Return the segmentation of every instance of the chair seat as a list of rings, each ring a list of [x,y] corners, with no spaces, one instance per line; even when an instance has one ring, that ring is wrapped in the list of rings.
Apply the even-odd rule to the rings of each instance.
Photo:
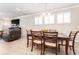
[[[56,43],[45,42],[45,45],[48,46],[52,47],[56,47]]]
[[[34,40],[33,42],[37,44],[42,44],[44,42],[42,41],[41,43],[41,40]]]

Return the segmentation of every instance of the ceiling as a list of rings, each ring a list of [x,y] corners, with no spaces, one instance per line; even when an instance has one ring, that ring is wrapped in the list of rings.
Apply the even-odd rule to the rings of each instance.
[[[51,10],[65,7],[70,7],[75,5],[79,5],[76,3],[46,3],[48,4],[44,3],[0,3],[0,19],[3,18],[11,18],[20,16],[32,14],[44,11],[46,9],[44,8]]]

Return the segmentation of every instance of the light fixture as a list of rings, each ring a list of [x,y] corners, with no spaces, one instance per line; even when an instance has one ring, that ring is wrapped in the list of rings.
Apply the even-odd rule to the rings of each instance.
[[[50,14],[48,10],[48,4],[46,2],[44,5],[44,12],[42,14],[43,20],[45,25],[46,23],[47,25],[50,18]],[[44,30],[48,31],[48,27],[46,24],[44,29]]]
[[[44,21],[47,16],[49,19],[50,15],[50,14],[48,10],[48,6],[47,8],[48,4],[46,2],[44,5],[44,12],[42,14]]]

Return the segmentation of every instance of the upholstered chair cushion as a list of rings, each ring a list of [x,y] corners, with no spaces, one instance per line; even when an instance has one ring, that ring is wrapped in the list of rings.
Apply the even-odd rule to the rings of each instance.
[[[45,45],[48,46],[52,47],[56,47],[56,43],[45,42]]]
[[[41,40],[34,40],[33,42],[38,44],[42,44],[44,42],[42,41],[41,43]]]

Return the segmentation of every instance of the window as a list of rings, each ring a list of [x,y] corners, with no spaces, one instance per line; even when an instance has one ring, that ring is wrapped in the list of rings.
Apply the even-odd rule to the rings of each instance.
[[[46,15],[44,19],[44,24],[54,24],[54,20],[55,20],[54,14],[50,15],[50,13],[47,17]]]
[[[49,16],[47,14],[44,18],[44,24],[49,24]]]
[[[42,24],[42,16],[41,16],[39,17],[38,18],[38,24]]]
[[[38,24],[38,17],[35,17],[35,24]]]
[[[38,17],[35,17],[35,24],[42,24],[42,16]]]
[[[37,17],[35,17],[35,24],[54,24],[56,21],[57,24],[62,23],[70,23],[71,21],[71,15],[69,11],[65,11],[67,12],[61,12],[52,14],[48,13],[46,16],[45,14]]]
[[[70,12],[65,12],[64,15],[64,23],[70,23],[70,19],[71,21],[70,17],[71,19]]]
[[[54,24],[55,20],[55,15],[53,14],[51,15],[50,16],[49,23],[52,24]]]
[[[57,16],[57,23],[63,23],[63,13],[58,13]]]
[[[63,13],[58,13],[56,14],[57,18],[57,23],[70,23],[70,12],[61,12]]]

